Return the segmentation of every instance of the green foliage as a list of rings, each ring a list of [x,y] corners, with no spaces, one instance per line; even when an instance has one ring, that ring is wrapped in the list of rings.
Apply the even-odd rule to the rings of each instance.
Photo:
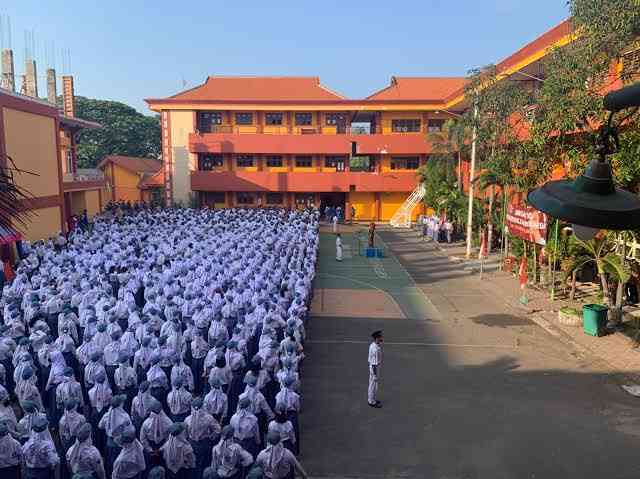
[[[521,175],[515,161],[528,156],[522,145],[522,135],[525,130],[532,99],[532,93],[523,86],[521,82],[504,81],[494,65],[470,71],[469,82],[466,88],[468,98],[473,99],[474,108],[470,108],[464,116],[463,121],[468,129],[476,131],[476,140],[477,162],[479,171],[488,171],[491,175],[493,185],[518,187],[518,179]]]
[[[78,166],[82,168],[93,168],[101,161],[104,156],[113,154],[157,159],[161,159],[161,134],[159,116],[146,116],[138,112],[133,108],[120,102],[85,98],[78,95],[75,105],[77,118],[101,123],[102,129],[84,129],[77,136]]]
[[[532,129],[534,143],[544,146],[547,156],[563,162],[572,176],[582,172],[586,163],[594,154],[594,144],[597,129],[607,117],[602,102],[602,92],[610,86],[609,70],[611,65],[640,35],[640,7],[637,0],[570,0],[569,5],[575,37],[569,44],[553,50],[543,61],[545,81],[540,85],[535,118]],[[637,185],[637,174],[627,156],[623,154],[619,162],[624,169],[615,176],[627,184]],[[633,149],[633,141],[625,146]]]
[[[572,235],[569,240],[570,241],[573,255],[565,261],[564,270],[564,276],[563,281],[565,281],[572,275],[574,271],[578,271],[588,264],[594,263],[600,278],[604,296],[610,306],[613,306],[609,293],[608,284],[608,277],[619,283],[624,283],[628,281],[630,277],[630,268],[615,251],[616,245],[614,241],[613,233],[608,233],[597,237],[588,241],[583,241]]]
[[[559,309],[563,313],[568,315],[581,316],[582,313],[576,309],[571,307],[566,306]]]
[[[636,193],[640,193],[640,129],[636,123],[628,128],[620,134],[620,146],[617,153],[609,157],[616,182],[622,187],[628,190]]]

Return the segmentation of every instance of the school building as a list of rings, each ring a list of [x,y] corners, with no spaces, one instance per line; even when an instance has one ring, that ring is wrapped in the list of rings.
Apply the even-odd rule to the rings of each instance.
[[[167,203],[198,204],[217,207],[256,206],[304,207],[308,204],[342,206],[349,217],[351,205],[355,208],[357,220],[389,220],[417,187],[416,170],[427,161],[432,149],[426,134],[440,130],[445,120],[456,112],[448,109],[448,99],[463,94],[465,78],[415,78],[393,77],[389,86],[361,100],[348,99],[323,86],[317,77],[209,77],[202,85],[167,98],[146,100],[150,107],[161,115],[165,192]],[[425,208],[419,207],[412,212],[416,217]]]
[[[13,222],[13,231],[0,230],[0,245],[8,246],[17,239],[37,240],[46,239],[60,231],[67,232],[71,215],[81,215],[85,209],[90,217],[102,210],[105,183],[104,175],[97,170],[77,168],[77,148],[76,141],[78,132],[84,129],[101,128],[99,124],[83,120],[75,117],[73,90],[73,76],[63,76],[63,109],[56,107],[55,80],[53,90],[49,89],[49,101],[38,98],[35,75],[29,84],[29,88],[20,94],[14,92],[14,80],[6,74],[13,71],[13,64],[6,63],[8,49],[3,53],[3,82],[0,88],[0,167],[12,171],[16,184],[28,192],[30,199],[23,201],[22,208],[31,212],[25,225]]]
[[[103,172],[110,191],[109,200],[114,201],[121,201],[134,203],[142,201],[147,202],[161,202],[164,184],[164,177],[161,162],[155,159],[134,157],[119,155],[107,155],[99,164],[97,168]]]

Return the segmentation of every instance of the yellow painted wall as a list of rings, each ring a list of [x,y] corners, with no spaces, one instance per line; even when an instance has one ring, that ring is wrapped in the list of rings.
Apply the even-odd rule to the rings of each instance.
[[[55,128],[55,121],[51,118],[11,109],[5,107],[3,110],[6,152],[13,160],[17,169],[34,173],[33,175],[24,173],[14,175],[17,185],[27,190],[35,197],[60,195],[58,163],[59,159],[56,141],[57,132]]]
[[[381,221],[389,221],[393,215],[400,207],[411,193],[381,193]],[[420,214],[422,214],[422,205],[417,205],[412,214],[412,219],[415,221]]]
[[[100,195],[98,190],[84,191],[85,198],[85,202],[88,215],[92,217],[99,213],[101,209],[100,206],[100,201],[99,195]]]
[[[71,203],[71,208],[70,215],[81,215],[86,207],[86,202],[85,191],[79,192],[70,192],[71,198],[70,205]]]
[[[128,201],[135,202],[140,200],[140,193],[138,188],[138,184],[140,179],[138,175],[116,165],[114,165],[114,179],[113,183],[115,186],[115,201]]]
[[[376,212],[375,209],[375,194],[366,192],[352,192],[348,194],[348,202],[356,208],[356,221],[363,220],[368,220],[375,219]]]
[[[61,230],[61,208],[57,206],[53,207],[35,210],[32,210],[32,216],[28,219],[27,228],[20,225],[16,225],[16,229],[22,233],[26,240],[33,241],[49,238]]]
[[[173,185],[172,183],[174,201],[178,201],[188,205],[191,192],[190,172],[197,169],[197,156],[188,152],[188,140],[189,134],[193,132],[193,115],[192,111],[170,111],[171,137],[171,145],[173,164],[172,177],[173,175]]]

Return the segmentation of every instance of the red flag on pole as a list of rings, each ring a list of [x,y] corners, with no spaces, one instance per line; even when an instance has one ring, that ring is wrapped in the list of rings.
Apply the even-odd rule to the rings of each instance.
[[[527,269],[527,261],[526,256],[523,255],[519,268],[519,275],[520,287],[523,291],[524,290],[527,283],[528,278]]]
[[[482,232],[481,246],[480,244],[479,259],[481,259],[487,257],[487,236],[485,231]]]

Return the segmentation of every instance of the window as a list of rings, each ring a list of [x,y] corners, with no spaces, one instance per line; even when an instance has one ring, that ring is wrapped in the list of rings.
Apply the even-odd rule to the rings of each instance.
[[[267,168],[268,167],[282,167],[283,165],[283,161],[282,156],[267,156],[266,161]]]
[[[253,114],[249,112],[250,113],[246,113],[242,112],[244,113],[236,113],[235,116],[236,124],[241,125],[252,125],[253,123]]]
[[[199,112],[197,120],[198,130],[205,133],[212,132],[214,126],[223,124],[223,117],[222,112],[217,112]]]
[[[340,123],[344,123],[345,121],[345,117],[343,114],[337,113],[327,113],[325,117],[326,126],[327,125],[332,126],[336,126]]]
[[[254,160],[253,156],[249,155],[241,155],[237,157],[237,166],[240,167],[252,167],[254,164]]]
[[[198,167],[199,171],[209,171],[213,170],[218,167],[223,167],[223,159],[222,155],[210,154],[198,154]]]
[[[203,196],[204,196],[203,200],[205,204],[209,205],[220,204],[225,204],[225,192],[204,192]]]
[[[420,132],[421,122],[419,119],[392,119],[392,132]]]
[[[295,121],[296,125],[301,126],[307,126],[312,125],[312,114],[310,113],[295,113]]]
[[[405,169],[412,170],[418,169],[419,165],[419,157],[392,157],[391,162],[391,170],[403,170]]]
[[[281,193],[267,193],[266,196],[266,203],[271,205],[278,204],[278,205],[283,204],[283,194]]]
[[[73,173],[73,153],[71,149],[72,148],[70,148],[66,150],[66,163],[67,173]]]
[[[336,168],[337,171],[344,171],[344,167],[346,162],[346,156],[325,156],[325,167],[330,168]]]
[[[352,156],[349,161],[350,167],[350,171],[355,172],[369,172],[375,170],[375,162],[373,157],[367,156]]]
[[[265,118],[265,124],[268,125],[282,125],[283,121],[283,113],[266,113]]]
[[[310,206],[315,203],[314,202],[314,194],[312,193],[299,193],[295,194],[295,203],[300,207],[306,207]]]
[[[445,120],[441,119],[431,119],[429,120],[428,121],[428,132],[430,133],[434,133],[441,132],[443,128]]]
[[[238,204],[252,204],[255,202],[255,198],[253,194],[251,193],[245,193],[240,192],[236,193],[236,200]]]
[[[298,167],[312,167],[312,156],[296,156],[295,159],[295,166]]]

